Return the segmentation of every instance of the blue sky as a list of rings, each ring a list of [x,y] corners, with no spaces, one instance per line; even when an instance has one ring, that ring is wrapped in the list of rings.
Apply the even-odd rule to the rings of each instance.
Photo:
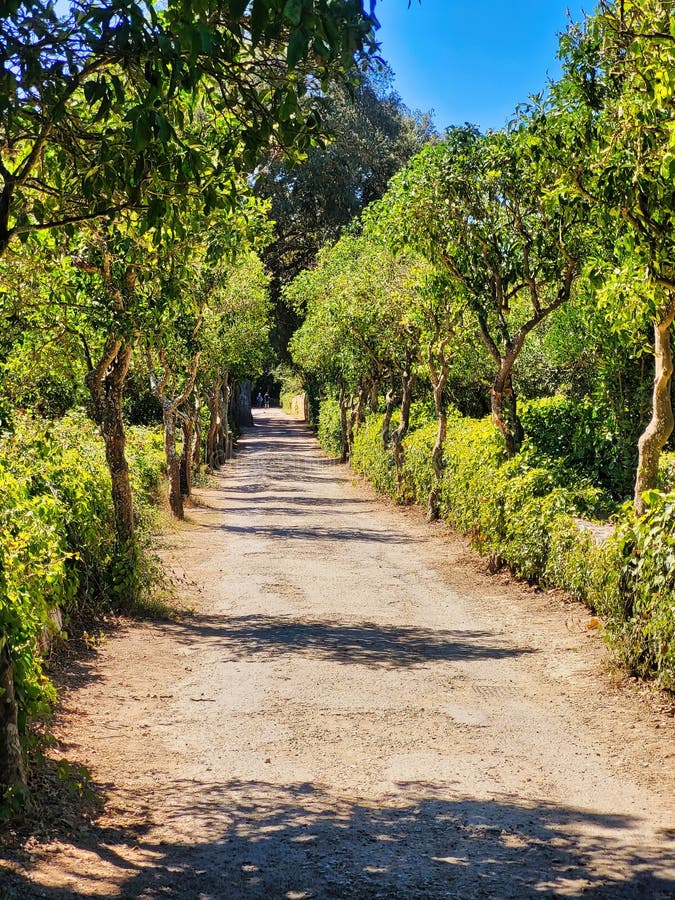
[[[396,89],[408,107],[435,111],[435,122],[440,131],[449,125],[470,122],[484,130],[501,128],[511,116],[517,104],[544,87],[548,76],[555,77],[560,72],[557,60],[557,35],[566,29],[568,8],[574,20],[580,20],[582,4],[569,0],[455,0],[413,0],[409,9],[407,0],[377,0],[376,14],[382,26],[378,34],[382,54],[396,73]],[[591,11],[595,3],[590,0],[584,6]]]

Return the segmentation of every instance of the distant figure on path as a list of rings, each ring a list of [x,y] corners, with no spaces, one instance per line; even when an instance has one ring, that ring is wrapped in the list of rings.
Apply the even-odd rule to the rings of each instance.
[[[268,392],[267,391],[264,397],[264,404],[265,408],[269,408],[270,404],[270,396]]]
[[[256,404],[258,408],[262,408],[263,404],[263,397],[260,391],[258,394],[256,400]]]

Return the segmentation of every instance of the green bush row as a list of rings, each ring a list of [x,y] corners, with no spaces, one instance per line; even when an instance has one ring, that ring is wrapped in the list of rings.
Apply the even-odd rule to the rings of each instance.
[[[291,400],[295,394],[291,392],[284,392],[282,391],[280,395],[280,401],[281,407],[286,413],[290,413],[291,407]]]
[[[642,676],[657,675],[662,683],[671,689],[675,689],[675,492],[666,493],[651,491],[646,496],[648,508],[644,516],[636,518],[629,509],[617,528],[612,545],[621,562],[621,575],[619,601],[610,621],[610,626],[623,658],[631,670]]]
[[[27,716],[41,712],[53,697],[53,690],[44,674],[40,648],[45,631],[58,629],[56,609],[67,619],[85,604],[124,604],[128,583],[142,580],[141,559],[131,561],[116,544],[108,473],[102,442],[94,426],[83,414],[71,413],[55,424],[15,415],[13,432],[0,437],[0,634],[7,640],[14,667],[22,730]],[[161,434],[148,428],[129,429],[128,455],[137,506],[136,512],[141,530],[151,526],[154,504],[164,471]]]
[[[555,421],[563,429],[570,427],[570,416],[552,416],[550,401],[531,402],[526,421],[548,420],[546,441],[527,441],[519,454],[509,460],[501,437],[489,420],[453,419],[448,426],[440,500],[441,516],[458,530],[470,536],[476,548],[529,581],[567,590],[604,618],[609,636],[625,663],[636,673],[657,677],[664,686],[675,688],[675,494],[652,494],[648,515],[636,521],[627,506],[617,510],[608,491],[591,483],[587,466],[574,467],[574,454],[551,455],[567,439],[553,435]],[[436,423],[420,424],[406,439],[402,490],[398,491],[391,451],[384,449],[381,437],[382,416],[372,414],[356,435],[351,462],[356,471],[366,476],[376,488],[399,502],[425,505],[432,483],[431,452],[436,436]],[[614,510],[617,527],[603,540],[598,542],[592,520]]]
[[[317,426],[317,437],[322,448],[329,456],[336,457],[340,456],[342,447],[341,441],[340,408],[338,401],[331,398],[321,401]]]
[[[521,404],[520,416],[526,436],[541,454],[559,461],[575,472],[588,478],[593,483],[610,492],[614,498],[620,499],[630,494],[637,458],[637,447],[622,435],[613,410],[589,398],[575,399],[559,395]]]

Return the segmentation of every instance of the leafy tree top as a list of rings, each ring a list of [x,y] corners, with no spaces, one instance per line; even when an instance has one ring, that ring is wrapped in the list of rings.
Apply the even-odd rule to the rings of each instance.
[[[675,19],[672,0],[605,0],[583,26],[574,28],[562,39],[561,50],[565,74],[541,103],[538,114],[554,137],[563,174],[562,185],[586,198],[604,220],[604,228],[613,234],[613,246],[608,249],[608,258],[635,271],[640,264],[652,283],[668,291],[675,290],[675,52]],[[658,291],[648,303],[659,306]]]
[[[153,225],[160,224],[171,208],[155,198],[168,192],[180,196],[181,186],[199,184],[206,204],[230,204],[234,198],[230,169],[254,167],[262,148],[273,142],[289,151],[307,147],[320,125],[315,111],[319,85],[332,77],[348,77],[356,55],[373,53],[375,19],[364,11],[361,0],[318,0],[312,3],[277,0],[145,4],[131,0],[73,3],[64,9],[45,0],[4,3],[2,70],[0,74],[1,151],[0,158],[0,253],[13,237],[131,208],[144,211]]]

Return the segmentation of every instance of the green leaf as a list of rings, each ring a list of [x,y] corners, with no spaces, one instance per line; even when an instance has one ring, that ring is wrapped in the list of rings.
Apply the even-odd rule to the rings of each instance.
[[[214,46],[214,34],[208,29],[203,27],[198,29],[198,32],[200,36],[201,48],[204,53],[211,53]]]
[[[294,91],[291,89],[286,94],[279,108],[278,113],[279,119],[283,122],[288,121],[293,113],[297,111],[297,99]]]
[[[155,120],[158,136],[161,142],[165,144],[170,140],[173,135],[173,130],[166,117],[159,113],[155,113]]]
[[[93,81],[89,81],[84,84],[84,93],[86,101],[91,105],[100,97],[100,86],[98,82]]]
[[[267,8],[264,0],[253,0],[251,16],[251,39],[254,47],[258,44],[262,36],[265,27],[267,16]]]
[[[661,167],[661,173],[663,177],[672,181],[675,181],[675,154],[671,153],[666,153],[664,156]]]
[[[285,18],[295,26],[299,25],[301,20],[303,4],[301,0],[287,0],[283,14]]]
[[[152,131],[146,118],[140,116],[133,125],[132,144],[135,151],[139,151],[145,149],[152,140]]]
[[[308,40],[306,32],[301,28],[293,31],[289,40],[287,48],[287,63],[290,69],[293,69],[302,58],[306,51]]]

